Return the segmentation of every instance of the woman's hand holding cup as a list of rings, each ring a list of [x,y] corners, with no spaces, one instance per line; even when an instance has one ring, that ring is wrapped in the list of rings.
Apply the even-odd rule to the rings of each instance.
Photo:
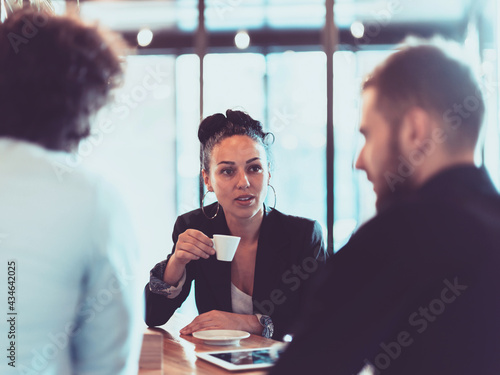
[[[193,260],[197,260],[201,258],[208,259],[210,256],[215,254],[215,250],[213,247],[213,240],[199,230],[191,229],[187,229],[186,231],[179,235],[176,245],[175,250],[168,263],[164,275],[164,281],[170,285],[176,285],[181,278],[185,268],[186,264]]]
[[[213,240],[200,231],[193,229],[187,229],[186,231],[179,235],[174,254],[171,258],[175,258],[178,263],[185,265],[192,260],[197,260],[201,258],[208,259],[210,256],[215,254],[215,250],[213,247]]]

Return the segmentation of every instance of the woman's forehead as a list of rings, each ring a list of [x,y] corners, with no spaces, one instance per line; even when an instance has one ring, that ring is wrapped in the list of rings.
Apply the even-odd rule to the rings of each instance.
[[[213,148],[212,155],[212,161],[217,163],[221,161],[247,161],[254,158],[258,158],[263,162],[267,160],[265,149],[261,143],[247,136],[241,135],[235,135],[224,139]]]

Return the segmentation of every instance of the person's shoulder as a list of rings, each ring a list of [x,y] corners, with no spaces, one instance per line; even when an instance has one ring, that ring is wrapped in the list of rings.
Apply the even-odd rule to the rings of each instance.
[[[4,160],[4,169],[17,179],[28,179],[31,185],[37,188],[41,195],[45,193],[55,195],[62,201],[67,199],[84,201],[95,198],[96,191],[104,193],[112,197],[116,195],[113,187],[104,176],[86,167],[78,155],[60,151],[49,150],[39,145],[26,141],[7,138],[1,138],[0,143],[0,155]]]
[[[219,223],[224,215],[221,207],[217,207],[217,202],[206,206],[205,206],[203,210],[200,208],[194,209],[178,216],[176,222],[176,227],[189,228],[200,229]],[[209,217],[214,217],[213,219],[209,219]]]
[[[279,223],[288,225],[292,227],[309,227],[313,228],[315,225],[319,225],[317,221],[307,218],[293,215],[289,215],[281,212],[273,208],[267,215],[270,222]]]
[[[378,212],[371,218],[359,226],[359,228],[355,231],[354,236],[368,236],[372,235],[376,237],[383,237],[392,233],[393,236],[408,227],[408,226],[419,222],[419,218],[426,209],[425,205],[420,202],[407,200],[395,203],[390,206],[385,208]]]
[[[205,217],[201,208],[197,208],[179,215],[177,219],[179,221],[193,221],[191,220],[200,221],[204,219]],[[211,207],[213,205],[211,205],[207,207]],[[211,208],[206,208],[209,209]]]
[[[304,238],[308,241],[323,241],[323,231],[321,226],[318,221],[303,217],[285,214],[273,208],[273,210],[267,214],[265,225],[274,232],[281,230],[290,238],[295,238],[295,240],[301,242]]]
[[[363,223],[355,230],[347,244],[341,250],[357,248],[359,252],[366,250],[372,253],[374,249],[381,254],[402,249],[407,248],[413,237],[419,232],[422,222],[426,215],[427,208],[415,201],[402,201],[393,204],[377,212],[374,216]]]
[[[451,239],[457,230],[454,224],[460,217],[461,208],[453,207],[444,201],[432,200],[417,196],[411,198],[399,200],[382,209],[372,218],[363,223],[353,234],[348,242],[339,252],[346,256],[346,252],[351,252],[353,257],[366,257],[366,259],[388,259],[396,257],[413,257],[412,253],[423,257],[423,253],[430,254],[438,247],[437,237],[442,240],[447,236]]]

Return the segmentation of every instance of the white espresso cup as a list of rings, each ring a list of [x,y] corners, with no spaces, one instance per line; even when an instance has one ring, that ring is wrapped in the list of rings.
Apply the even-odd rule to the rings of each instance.
[[[227,235],[213,235],[213,241],[214,245],[213,246],[215,250],[217,260],[222,261],[227,261],[231,262],[233,259],[239,243],[240,241],[240,237]]]

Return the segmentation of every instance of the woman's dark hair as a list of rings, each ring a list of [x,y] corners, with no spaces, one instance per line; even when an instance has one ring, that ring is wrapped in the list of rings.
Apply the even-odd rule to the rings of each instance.
[[[25,8],[11,14],[0,27],[0,136],[26,140],[54,150],[70,150],[78,145],[79,141],[90,134],[89,116],[93,114],[107,102],[111,90],[121,82],[123,73],[119,54],[126,51],[124,42],[115,34],[106,32],[95,26],[86,25],[76,17],[52,15]]]
[[[264,132],[261,123],[255,120],[244,112],[240,111],[227,110],[226,115],[219,113],[210,116],[204,119],[200,124],[198,133],[198,137],[201,143],[200,158],[201,168],[208,172],[210,163],[211,153],[214,147],[224,139],[236,135],[245,135],[258,142],[264,147],[269,161],[271,159],[269,146],[274,142],[274,135],[269,132]]]

